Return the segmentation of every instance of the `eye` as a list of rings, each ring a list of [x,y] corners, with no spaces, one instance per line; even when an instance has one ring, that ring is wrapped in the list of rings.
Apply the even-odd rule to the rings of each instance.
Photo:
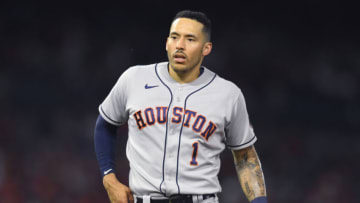
[[[196,40],[192,38],[187,38],[189,39],[187,40],[191,42]]]
[[[176,40],[177,38],[177,36],[170,36],[171,39]]]

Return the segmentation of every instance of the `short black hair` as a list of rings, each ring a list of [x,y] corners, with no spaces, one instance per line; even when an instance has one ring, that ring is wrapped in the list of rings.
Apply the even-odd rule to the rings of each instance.
[[[206,36],[208,41],[210,41],[211,35],[211,27],[212,27],[210,19],[207,17],[205,13],[197,11],[184,10],[179,12],[178,12],[173,19],[173,21],[174,21],[179,18],[187,18],[195,20],[203,24],[203,32],[204,32]]]

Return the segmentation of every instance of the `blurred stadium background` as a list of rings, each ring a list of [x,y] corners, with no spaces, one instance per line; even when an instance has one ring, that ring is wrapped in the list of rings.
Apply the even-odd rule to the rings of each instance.
[[[213,22],[213,53],[204,61],[207,67],[237,84],[242,89],[246,99],[250,116],[258,138],[256,146],[261,159],[266,179],[269,202],[316,203],[360,202],[359,147],[360,118],[360,46],[359,15],[355,6],[337,2],[317,1],[279,4],[245,3],[231,5],[224,2],[169,2],[165,3],[159,1],[110,4],[105,3],[39,2],[5,3],[0,7],[0,203],[35,202],[77,202],[82,203],[107,202],[93,148],[93,132],[98,107],[120,75],[127,67],[138,64],[149,64],[166,60],[165,43],[171,21],[176,12],[183,9],[191,9],[205,11]],[[223,187],[220,202],[229,203],[246,202],[237,179],[230,150],[226,150],[223,155],[220,177]],[[128,165],[125,155],[126,125],[119,130],[118,167],[118,175],[122,182],[128,182]]]

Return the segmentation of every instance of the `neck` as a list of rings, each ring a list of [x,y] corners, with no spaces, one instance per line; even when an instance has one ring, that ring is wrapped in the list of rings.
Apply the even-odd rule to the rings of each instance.
[[[200,65],[197,67],[190,69],[192,70],[180,71],[176,71],[172,68],[170,64],[169,65],[169,73],[172,78],[176,81],[180,83],[180,84],[189,83],[195,80],[199,77],[200,73]]]

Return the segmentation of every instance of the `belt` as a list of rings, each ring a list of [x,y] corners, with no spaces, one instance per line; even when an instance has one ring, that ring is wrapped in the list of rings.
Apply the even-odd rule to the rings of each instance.
[[[172,196],[167,199],[151,199],[150,202],[153,203],[193,203],[192,197],[194,197],[191,195],[175,195],[177,196]],[[203,196],[203,200],[215,197],[217,195],[213,194],[205,194],[201,196]],[[143,199],[139,197],[137,197],[137,203],[143,203]]]

